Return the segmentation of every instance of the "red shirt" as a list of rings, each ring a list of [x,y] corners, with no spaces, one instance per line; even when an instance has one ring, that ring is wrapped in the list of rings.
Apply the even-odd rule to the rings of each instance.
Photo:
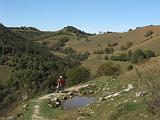
[[[57,84],[61,86],[65,86],[64,85],[65,82],[63,78],[59,79],[58,78]]]

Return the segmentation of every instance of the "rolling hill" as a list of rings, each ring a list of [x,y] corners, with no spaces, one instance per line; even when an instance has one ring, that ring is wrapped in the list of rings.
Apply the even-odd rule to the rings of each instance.
[[[106,94],[106,92],[110,92],[114,94],[115,92],[120,90],[130,84],[136,87],[138,78],[136,71],[136,69],[141,72],[147,72],[152,75],[159,73],[160,37],[160,26],[152,26],[138,27],[132,30],[131,29],[127,32],[120,33],[114,32],[108,32],[100,34],[90,34],[71,26],[68,26],[58,31],[41,31],[32,27],[6,27],[0,23],[0,61],[1,62],[0,69],[0,108],[3,109],[0,113],[3,117],[5,113],[11,112],[13,108],[8,107],[14,102],[18,106],[23,101],[22,97],[26,92],[28,98],[31,98],[38,94],[51,92],[51,91],[55,90],[57,76],[61,74],[66,75],[67,71],[78,66],[82,66],[90,69],[92,79],[91,84],[96,83],[95,88],[100,89],[98,94],[93,94],[98,97],[105,97],[101,94]],[[138,87],[131,92],[125,93],[113,100],[105,101],[101,103],[94,104],[90,107],[95,111],[97,106],[100,106],[96,113],[89,116],[92,118],[100,119],[109,118],[107,119],[117,116],[122,119],[128,116],[135,116],[139,111],[150,116],[144,106],[144,101],[140,98],[135,97],[136,92],[139,92]],[[115,55],[126,54],[130,51],[135,51],[139,49],[145,50],[147,49],[152,50],[156,55],[156,57],[145,59],[138,63],[131,63],[130,61],[113,61],[110,57]],[[96,78],[98,67],[107,62],[111,62],[118,65],[121,69],[120,74],[115,80],[111,77],[104,77]],[[73,118],[81,116],[77,111],[73,112],[78,116],[72,116],[71,111],[62,111],[67,113],[65,114],[64,119],[71,115]],[[105,51],[105,48],[111,48],[114,50],[109,54],[104,52],[100,53],[96,53],[95,51]],[[119,107],[122,108],[127,104],[129,106],[124,111],[118,111]],[[129,71],[128,72],[127,67],[132,64],[133,64],[133,70]],[[103,90],[103,87],[109,87],[110,90],[107,89]],[[34,105],[34,100],[32,101],[28,104]],[[143,117],[138,116],[134,119],[139,119]],[[46,105],[44,102],[44,107],[49,110]],[[83,115],[85,111],[81,110],[80,111]],[[125,104],[124,103],[125,100],[130,102]],[[119,100],[123,106],[119,106]],[[145,85],[144,76],[143,78],[143,82]],[[96,114],[101,114],[101,116],[97,116]],[[135,112],[131,115],[132,110]],[[31,110],[26,113],[30,114]],[[144,55],[140,50],[140,54]],[[8,109],[4,109],[7,105]],[[106,115],[106,112],[111,113]],[[134,103],[135,100],[139,101]],[[140,108],[136,107],[140,105]],[[103,82],[106,83],[104,86]],[[85,117],[90,118],[86,115]]]
[[[17,33],[26,38],[29,38],[40,43],[44,44],[52,50],[52,49],[57,43],[59,41],[64,38],[68,38],[69,40],[68,41],[63,44],[65,44],[64,48],[66,48],[70,47],[77,51],[82,53],[86,52],[86,51],[90,53],[89,58],[85,61],[82,64],[82,66],[88,67],[94,75],[96,72],[98,67],[101,63],[105,63],[104,59],[105,55],[100,55],[94,54],[93,55],[94,51],[103,49],[103,50],[108,47],[114,49],[114,54],[119,54],[128,52],[130,50],[134,51],[138,49],[149,49],[155,52],[156,56],[160,54],[159,47],[160,49],[160,44],[158,44],[160,41],[160,27],[159,25],[155,26],[151,25],[149,26],[142,27],[138,27],[135,29],[131,29],[127,32],[120,33],[116,32],[108,32],[100,34],[94,35],[96,34],[92,34],[86,33],[78,29],[71,26],[64,27],[64,28],[58,31],[51,32],[47,32],[38,30],[35,28],[29,27],[24,29],[20,28],[10,28],[13,32]],[[153,31],[153,34],[147,37],[145,37],[145,35],[147,31]],[[123,50],[122,49],[123,46],[128,46],[127,49]],[[57,52],[56,55],[62,56],[60,52]],[[92,64],[96,65],[94,69],[92,68]],[[101,59],[98,60],[99,55]],[[132,44],[129,47],[128,44]],[[95,64],[95,63],[99,63],[100,64]],[[55,53],[55,52],[56,51],[52,52]]]

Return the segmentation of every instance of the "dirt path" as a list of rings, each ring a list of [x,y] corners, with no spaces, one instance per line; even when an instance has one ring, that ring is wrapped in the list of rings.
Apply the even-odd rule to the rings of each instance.
[[[42,116],[38,115],[40,114],[40,104],[45,100],[50,98],[57,97],[67,94],[68,93],[50,93],[52,94],[47,94],[43,96],[39,97],[35,100],[34,101],[35,105],[34,103],[33,109],[32,116],[31,115],[32,120],[48,120]],[[70,88],[66,89],[66,91],[69,91],[67,92],[72,91],[74,90],[77,91],[81,88],[87,87],[89,85],[87,84],[82,84],[80,85],[74,86]]]

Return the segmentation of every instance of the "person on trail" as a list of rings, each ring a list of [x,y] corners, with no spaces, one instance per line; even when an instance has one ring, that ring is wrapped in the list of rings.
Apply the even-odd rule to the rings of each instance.
[[[64,88],[64,84],[65,82],[63,76],[62,77],[61,75],[57,81],[57,92],[63,92]]]

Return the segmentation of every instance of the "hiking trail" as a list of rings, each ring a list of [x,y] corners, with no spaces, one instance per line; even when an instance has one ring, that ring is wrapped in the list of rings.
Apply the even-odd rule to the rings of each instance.
[[[48,120],[42,116],[40,116],[40,106],[43,101],[50,98],[57,97],[67,94],[68,93],[50,93],[52,94],[47,94],[42,96],[35,99],[34,101],[35,105],[34,103],[31,119],[34,120]],[[80,89],[88,86],[90,84],[79,84],[81,85],[74,86],[66,89],[65,91],[69,92],[75,90],[73,91],[78,91]]]

